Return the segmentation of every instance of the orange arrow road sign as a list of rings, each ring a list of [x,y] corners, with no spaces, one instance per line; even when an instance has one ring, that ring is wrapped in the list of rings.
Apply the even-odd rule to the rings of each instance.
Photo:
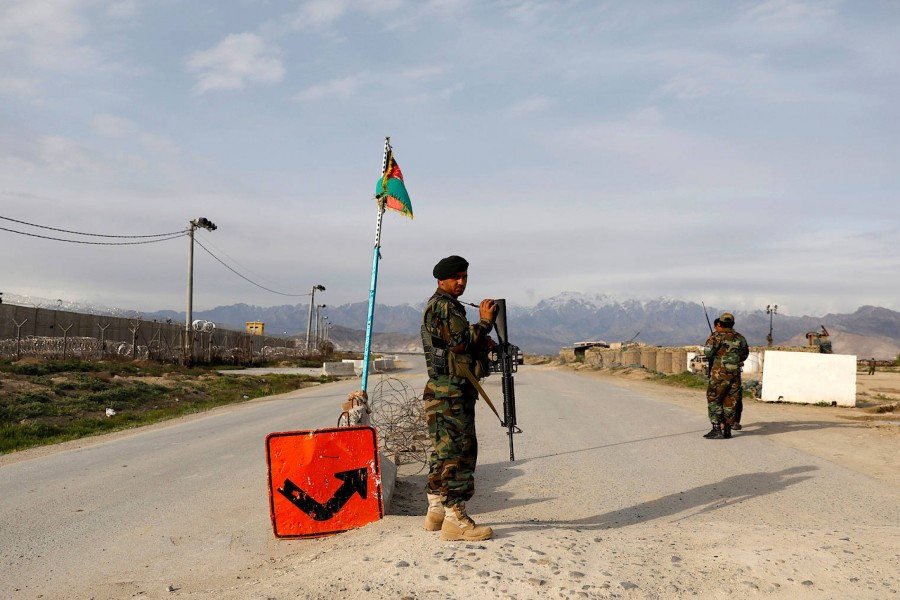
[[[279,538],[316,537],[334,534],[378,520],[383,517],[381,478],[376,431],[372,426],[326,429],[273,433],[266,437],[270,510],[275,536]]]

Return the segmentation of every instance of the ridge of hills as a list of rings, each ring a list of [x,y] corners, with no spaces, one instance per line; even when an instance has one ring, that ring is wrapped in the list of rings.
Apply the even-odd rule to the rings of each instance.
[[[562,347],[583,341],[625,342],[633,339],[650,345],[671,346],[701,345],[708,337],[708,328],[701,304],[666,298],[650,300],[619,300],[603,294],[588,295],[576,292],[564,292],[528,307],[507,304],[509,339],[525,352],[535,354],[557,354]],[[852,313],[829,313],[822,316],[792,316],[778,313],[772,316],[774,345],[779,346],[806,346],[806,332],[820,332],[822,325],[828,329],[835,352],[891,361],[900,354],[900,312],[865,304]],[[242,331],[249,320],[264,322],[267,335],[283,335],[305,340],[309,315],[309,304],[262,307],[240,303],[193,312],[194,319],[213,321],[221,327]],[[419,335],[421,312],[425,305],[421,304],[377,305],[373,327],[373,350],[421,352]],[[357,302],[335,306],[330,305],[319,314],[328,316],[330,341],[340,350],[361,350],[364,345],[368,303]],[[752,346],[764,346],[769,331],[770,315],[760,309],[751,311],[733,311],[737,319],[736,329],[746,336]],[[59,305],[62,310],[119,316],[139,316],[139,312],[79,303],[56,301],[8,294],[6,299],[25,305]],[[142,318],[183,322],[185,313],[175,310],[141,314]],[[722,309],[710,306],[707,310],[710,320],[721,313]],[[467,308],[470,320],[477,319],[477,309]]]
[[[574,292],[566,292],[528,307],[507,304],[509,339],[527,353],[556,354],[563,347],[582,341],[622,342],[634,339],[651,345],[672,346],[697,345],[704,343],[709,331],[701,304],[665,298],[646,301],[614,299],[606,295],[587,295]],[[793,316],[778,314],[772,316],[774,345],[806,345],[806,332],[820,332],[823,325],[829,331],[835,352],[888,360],[900,355],[900,312],[865,304],[852,313],[830,313],[823,316]],[[283,305],[266,308],[244,304],[234,304],[194,313],[194,318],[207,320],[242,331],[247,321],[263,321],[268,335],[285,334],[305,339],[309,315],[309,304]],[[376,305],[373,327],[373,349],[380,351],[422,351],[419,336],[422,304]],[[329,339],[341,350],[363,349],[368,303],[359,302],[329,307],[319,315],[327,314],[330,324]],[[753,346],[765,346],[771,317],[761,309],[752,311],[735,311],[736,327]],[[162,311],[144,317],[184,319],[184,312]],[[706,307],[711,320],[723,311],[717,307]],[[477,310],[468,308],[470,320],[477,319]]]

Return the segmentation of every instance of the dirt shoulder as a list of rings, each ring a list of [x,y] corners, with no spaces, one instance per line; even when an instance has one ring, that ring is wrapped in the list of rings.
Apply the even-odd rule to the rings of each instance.
[[[736,436],[764,435],[769,439],[811,454],[900,488],[900,413],[878,412],[880,406],[889,405],[894,394],[900,395],[900,373],[882,372],[871,376],[861,373],[858,377],[858,407],[837,407],[765,402],[744,398],[743,428]],[[705,390],[669,385],[653,379],[647,371],[627,369],[613,371],[574,367],[569,365],[556,368],[571,369],[586,377],[594,377],[614,382],[623,387],[637,389],[644,395],[706,415]]]

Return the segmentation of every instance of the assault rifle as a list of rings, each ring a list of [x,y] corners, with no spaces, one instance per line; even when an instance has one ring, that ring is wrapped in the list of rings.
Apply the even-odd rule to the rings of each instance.
[[[707,310],[705,306],[705,302],[701,301],[704,312],[708,325],[711,337],[713,334],[713,327],[709,319]],[[707,378],[711,378],[712,361],[707,358]]]
[[[515,395],[513,374],[517,371],[519,348],[509,343],[505,299],[498,299],[494,301],[498,308],[497,314],[494,323],[498,338],[498,345],[490,352],[489,372],[500,373],[503,398],[503,417],[501,421],[501,426],[506,428],[509,441],[510,461],[514,461],[514,450],[513,435],[523,431],[516,425],[516,414]]]

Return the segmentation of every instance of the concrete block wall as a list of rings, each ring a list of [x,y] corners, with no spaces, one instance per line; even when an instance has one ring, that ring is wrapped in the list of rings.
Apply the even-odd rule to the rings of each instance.
[[[658,354],[655,349],[645,348],[640,351],[640,364],[646,369],[652,371],[657,371],[657,366]]]

